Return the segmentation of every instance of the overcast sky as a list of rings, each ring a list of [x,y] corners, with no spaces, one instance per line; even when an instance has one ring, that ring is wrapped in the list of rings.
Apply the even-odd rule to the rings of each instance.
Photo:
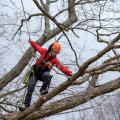
[[[16,38],[15,41],[13,43],[8,41],[1,37],[1,39],[0,48],[3,44],[4,46],[8,45],[11,46],[7,52],[3,54],[0,58],[0,66],[2,66],[2,69],[0,69],[1,76],[3,72],[4,73],[6,72],[2,70],[6,69],[7,71],[7,72],[15,66],[25,51],[29,46],[28,40],[27,42],[28,36],[23,34],[22,39],[24,39],[25,43],[21,48],[23,49],[21,51],[20,49],[20,45],[19,47]],[[80,31],[79,32],[79,40],[78,42],[77,38],[73,37],[71,38],[75,41],[74,43],[76,47],[75,49],[80,56],[81,57],[79,65],[80,64],[82,64],[86,60],[90,58],[96,54],[98,50],[99,51],[101,50],[107,45],[103,44],[100,44],[96,42],[96,38],[92,35],[88,33]],[[18,16],[23,16],[22,8],[21,4],[21,0],[14,0],[15,4],[15,6],[14,7],[12,3],[7,0],[1,0],[0,3],[0,4],[4,5],[2,8],[1,7],[0,13],[5,13],[10,14],[8,15],[12,17],[16,14],[13,12],[19,13]],[[71,57],[70,54],[72,55],[73,54],[69,52],[66,47],[67,41],[63,43],[61,39],[62,49],[61,53],[58,57],[62,63],[66,63],[69,61],[67,60]],[[29,11],[29,13],[36,13],[38,10],[35,5],[34,5],[32,0],[23,0],[25,9],[27,11]],[[57,115],[46,119],[47,120],[52,120],[50,119],[59,120],[67,120],[66,116],[62,115],[61,116]],[[109,74],[110,80],[113,79],[114,76],[118,77],[119,75],[119,74],[112,72],[112,74]],[[37,27],[37,24],[39,23],[33,24],[32,22],[31,26],[29,23],[30,29]],[[101,76],[101,83],[104,83],[108,78],[107,76],[107,79],[105,74],[104,77],[104,79],[103,80]],[[1,25],[5,23],[5,21],[3,21],[3,16],[0,16]],[[51,41],[47,43],[42,47],[46,47],[47,48],[51,42]],[[37,35],[35,39],[35,37],[33,38],[32,36],[32,38],[34,41],[37,40]],[[109,14],[107,17],[112,17],[114,16]],[[72,33],[70,32],[68,32],[69,36],[71,35],[72,37]],[[100,64],[102,60],[100,61],[99,61],[95,64]],[[19,17],[17,23],[18,25],[20,22]],[[63,17],[60,17],[60,20],[63,20]],[[9,5],[9,7],[5,6],[5,5],[10,4]],[[65,55],[65,57],[64,58],[61,56]],[[53,5],[52,7],[54,8],[55,6]],[[26,31],[26,26],[24,28]],[[65,37],[61,38],[64,39],[65,39]],[[24,46],[25,49],[22,48]],[[55,39],[51,40],[54,41],[54,40]],[[20,12],[21,10],[21,14]],[[75,40],[76,38],[76,42]],[[13,44],[14,43],[16,44]],[[80,48],[77,48],[78,47]],[[68,57],[69,55],[69,58]],[[73,59],[74,61],[74,58]],[[104,58],[103,59],[104,61]],[[74,72],[75,74],[75,71]]]

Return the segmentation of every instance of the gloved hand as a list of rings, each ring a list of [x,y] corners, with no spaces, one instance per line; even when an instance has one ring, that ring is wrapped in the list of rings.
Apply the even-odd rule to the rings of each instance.
[[[53,65],[52,63],[48,62],[47,61],[48,68],[51,69]]]

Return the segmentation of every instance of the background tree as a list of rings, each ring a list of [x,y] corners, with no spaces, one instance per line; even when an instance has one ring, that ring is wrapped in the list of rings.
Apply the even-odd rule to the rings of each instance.
[[[1,44],[0,55],[1,53],[1,71],[0,88],[1,92],[0,96],[1,120],[5,118],[11,120],[23,120],[32,120],[39,119],[53,115],[54,115],[65,110],[69,110],[73,108],[81,105],[89,101],[94,98],[113,91],[120,88],[120,82],[119,71],[120,71],[119,52],[118,51],[120,47],[119,42],[120,37],[119,30],[119,13],[120,9],[118,0],[113,1],[105,0],[49,0],[45,1],[41,0],[39,1],[35,0],[31,1],[30,2],[28,7],[25,3],[25,13],[27,17],[27,21],[29,26],[29,32],[26,32],[26,26],[24,18],[20,1],[14,1],[10,0],[9,2],[1,1],[0,6],[2,7],[0,15],[1,15],[1,27],[0,36],[2,41]],[[30,33],[30,37],[35,41],[41,46],[47,45],[53,41],[60,41],[63,50],[59,56],[61,61],[69,65],[73,72],[73,77],[68,78],[54,68],[54,70],[50,72],[60,74],[59,77],[55,74],[53,82],[51,85],[54,88],[51,88],[49,94],[45,95],[46,99],[42,99],[41,96],[34,100],[33,105],[29,107],[30,108],[23,112],[18,112],[17,107],[22,100],[21,96],[24,92],[23,90],[24,86],[21,84],[24,74],[33,62],[32,53],[33,53],[30,46],[29,47],[27,35],[29,38],[29,33]],[[10,61],[9,57],[10,58],[14,53],[17,58],[14,60]],[[57,84],[53,84],[57,81],[61,81]],[[36,92],[35,95],[39,96],[39,93]],[[5,111],[8,114],[4,115]],[[9,63],[5,65],[6,62],[10,62]]]

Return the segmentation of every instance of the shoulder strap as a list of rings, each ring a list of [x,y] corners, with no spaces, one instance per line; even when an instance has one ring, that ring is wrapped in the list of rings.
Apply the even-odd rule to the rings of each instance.
[[[47,52],[46,53],[44,59],[44,61],[51,50],[52,46],[53,45],[50,45]]]

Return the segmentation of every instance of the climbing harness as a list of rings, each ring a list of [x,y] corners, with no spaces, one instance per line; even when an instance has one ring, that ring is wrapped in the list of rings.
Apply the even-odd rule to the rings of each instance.
[[[36,64],[33,66],[33,70],[28,70],[25,75],[24,77],[23,84],[28,85],[29,83],[29,79],[31,74],[33,74],[34,77],[34,72],[38,72],[42,70],[46,71],[50,71],[49,70],[48,68],[44,70],[44,64],[48,64],[46,63],[53,59],[53,57],[50,57],[46,62],[45,60],[47,56],[51,50],[51,49],[52,48],[48,49],[47,54],[46,52],[45,56],[42,61],[40,65],[40,66],[39,68]],[[31,84],[31,83],[30,82],[30,84]],[[33,84],[34,84],[34,83],[33,82]]]

